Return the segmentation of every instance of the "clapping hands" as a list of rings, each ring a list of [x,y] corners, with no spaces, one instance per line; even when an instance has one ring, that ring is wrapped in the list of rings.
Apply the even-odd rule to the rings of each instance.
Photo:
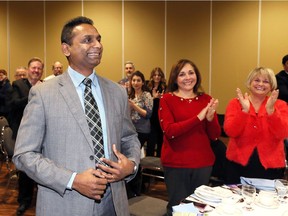
[[[238,99],[241,105],[242,109],[242,111],[248,113],[250,108],[250,102],[249,97],[247,92],[243,95],[240,89],[238,87],[236,90]],[[277,89],[272,91],[270,97],[268,99],[265,107],[268,115],[270,115],[274,112],[274,108],[275,102],[276,102],[279,95],[279,90]]]
[[[215,113],[219,103],[218,99],[216,99],[212,98],[205,108],[203,108],[197,116],[201,121],[206,118],[210,123],[213,120],[214,116]]]
[[[250,104],[249,97],[247,92],[243,95],[240,89],[241,88],[238,88],[236,89],[237,97],[241,105],[242,109],[242,111],[248,113],[248,112],[250,108]]]
[[[153,98],[159,98],[163,95],[164,91],[164,90],[161,92],[157,91],[156,88],[153,88],[152,90],[152,94]]]
[[[274,108],[275,102],[276,102],[279,95],[279,90],[277,89],[278,90],[273,90],[268,100],[267,101],[266,106],[266,110],[268,114],[269,115],[273,113],[274,112]]]

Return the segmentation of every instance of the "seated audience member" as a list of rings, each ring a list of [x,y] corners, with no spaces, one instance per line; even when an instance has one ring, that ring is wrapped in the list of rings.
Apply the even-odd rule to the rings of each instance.
[[[124,67],[126,75],[126,77],[120,80],[118,83],[126,89],[128,94],[130,93],[131,88],[130,83],[130,79],[132,74],[135,70],[135,66],[133,62],[129,61],[127,61],[126,63],[125,61]]]
[[[129,101],[131,113],[130,113],[132,121],[136,129],[141,146],[141,147],[149,140],[150,132],[150,119],[152,112],[153,105],[153,101],[152,97],[147,88],[145,84],[145,79],[143,74],[139,71],[135,71],[131,76],[131,91],[129,95]],[[127,184],[127,192],[128,198],[135,196],[139,196],[141,192],[141,174],[139,170],[137,174],[132,181]]]
[[[44,79],[43,81],[45,82],[57,76],[62,74],[63,72],[63,67],[62,63],[61,63],[58,61],[56,61],[52,66],[52,68],[53,74],[45,78]]]
[[[14,74],[15,80],[17,80],[23,78],[27,78],[27,68],[22,66],[18,67],[15,71],[15,76]]]
[[[172,206],[177,205],[185,198],[192,194],[197,187],[208,184],[211,174],[215,158],[214,154],[211,148],[210,141],[215,140],[220,136],[221,130],[217,117],[216,110],[218,106],[218,99],[215,99],[201,91],[201,75],[196,65],[188,59],[181,59],[172,67],[167,87],[167,92],[160,99],[159,114],[160,124],[164,134],[161,156],[161,160],[164,171],[165,183],[167,187],[168,195],[167,215],[172,216]]]
[[[165,76],[161,68],[159,67],[155,67],[151,72],[150,76],[150,80],[148,82],[147,86],[153,98],[153,107],[152,114],[150,119],[151,125],[151,130],[150,137],[147,144],[146,155],[149,156],[155,156],[155,148],[157,145],[156,152],[156,156],[159,157],[161,156],[161,151],[163,139],[163,133],[160,124],[158,114],[159,104],[160,98],[166,90],[166,83]]]
[[[288,110],[285,102],[277,99],[279,92],[276,80],[274,73],[271,69],[262,67],[257,67],[249,73],[246,83],[249,93],[243,94],[239,88],[236,89],[237,97],[231,100],[228,105],[225,114],[224,129],[229,138],[228,146],[226,156],[228,160],[227,169],[227,183],[240,183],[240,177],[271,179],[283,178],[284,174],[285,160],[285,156],[283,142],[284,138],[288,136]]]
[[[11,85],[9,79],[8,79],[6,70],[2,69],[0,69],[0,116],[5,116],[3,117],[7,118],[9,109],[8,111],[7,100],[7,95],[10,88],[11,90]]]

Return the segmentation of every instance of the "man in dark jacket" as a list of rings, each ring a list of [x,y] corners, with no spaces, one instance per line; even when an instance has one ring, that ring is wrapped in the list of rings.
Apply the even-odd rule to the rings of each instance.
[[[12,85],[13,90],[12,91],[11,101],[10,102],[11,110],[9,114],[9,124],[13,132],[13,138],[16,139],[18,130],[23,114],[25,108],[28,102],[28,98],[29,92],[31,87],[37,84],[42,83],[41,78],[43,72],[44,64],[41,59],[35,57],[30,59],[28,63],[28,69],[27,78],[20,79],[13,82]],[[19,207],[17,210],[17,215],[22,215],[30,205],[33,197],[34,189],[34,181],[27,176],[24,172],[19,172],[19,190],[18,199]]]

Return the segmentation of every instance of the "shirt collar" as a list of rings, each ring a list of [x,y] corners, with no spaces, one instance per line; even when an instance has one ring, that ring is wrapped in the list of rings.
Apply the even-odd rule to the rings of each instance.
[[[84,80],[85,76],[76,71],[69,66],[68,68],[68,72],[70,76],[75,87],[77,87],[81,85],[83,80]],[[97,86],[98,82],[98,80],[97,76],[95,72],[95,70],[93,70],[93,74],[92,72],[88,77],[89,78],[92,80],[92,85]]]

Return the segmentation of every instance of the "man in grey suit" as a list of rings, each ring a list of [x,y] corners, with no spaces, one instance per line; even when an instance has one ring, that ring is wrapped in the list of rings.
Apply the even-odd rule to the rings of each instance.
[[[27,106],[18,132],[13,160],[17,168],[25,172],[38,183],[38,189],[36,209],[36,215],[45,216],[114,216],[129,216],[128,202],[125,187],[125,181],[131,180],[136,173],[140,158],[140,144],[130,118],[128,101],[125,89],[113,82],[96,75],[94,68],[100,63],[103,49],[100,36],[91,19],[84,17],[77,17],[67,22],[63,27],[61,37],[62,51],[67,58],[69,63],[67,72],[41,85],[32,87],[29,94],[29,102]],[[84,93],[85,85],[81,82],[87,77],[92,80],[92,92],[98,104],[103,131],[104,149],[105,157],[95,161],[93,144],[84,110]]]

